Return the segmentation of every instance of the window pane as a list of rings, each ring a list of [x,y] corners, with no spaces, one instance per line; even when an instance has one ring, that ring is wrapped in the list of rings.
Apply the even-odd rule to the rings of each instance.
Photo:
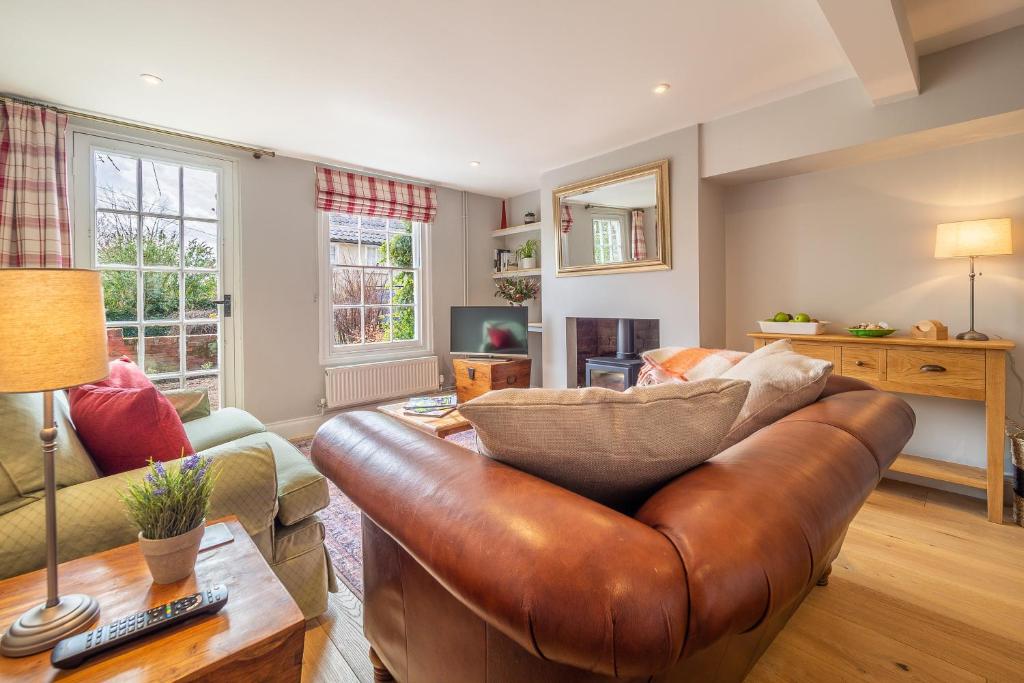
[[[390,271],[374,269],[367,269],[363,271],[364,277],[364,292],[366,304],[385,304],[390,303],[390,298],[391,294]]]
[[[181,389],[181,379],[177,377],[173,377],[171,378],[164,378],[153,380],[154,385],[159,391],[176,390]]]
[[[217,258],[218,226],[217,222],[193,221],[187,219],[184,223],[185,257],[185,267],[190,268],[217,268]]]
[[[183,171],[184,205],[184,215],[189,217],[218,219],[217,211],[218,203],[218,179],[215,171],[197,169],[185,167]]]
[[[108,359],[113,360],[126,356],[137,363],[138,359],[138,341],[139,327],[131,326],[133,327],[112,327],[107,329],[107,339]]]
[[[413,267],[413,253],[412,236],[408,234],[393,234],[389,236],[389,256],[391,261],[390,265],[400,267]]]
[[[393,274],[392,279],[392,303],[411,305],[415,303],[415,273],[406,271],[401,271]]]
[[[121,265],[136,266],[138,261],[138,223],[137,216],[96,211],[95,235],[97,263],[101,265]]]
[[[179,288],[180,276],[178,272],[143,272],[144,318],[148,320],[167,320],[177,318],[179,314]]]
[[[217,304],[212,302],[218,298],[218,290],[217,275],[213,273],[190,273],[185,275],[185,317],[189,319],[210,318],[218,318]]]
[[[107,321],[133,321],[138,319],[137,271],[102,271],[102,277],[104,300]]]
[[[339,345],[356,344],[361,343],[362,339],[361,332],[361,313],[359,308],[335,308],[334,313],[335,330],[334,337],[334,344]]]
[[[391,341],[391,320],[390,309],[386,307],[367,307],[365,310],[365,343],[384,342]]]
[[[387,234],[383,228],[379,229],[368,229],[364,226],[361,232],[361,245],[362,265],[366,265],[370,266],[387,264]]]
[[[401,340],[412,340],[416,338],[415,314],[415,309],[410,306],[399,306],[393,308],[394,326],[394,338],[396,341]]]
[[[192,325],[186,326],[186,371],[207,370],[216,370],[218,366],[218,325],[214,324]]]
[[[142,204],[144,212],[152,213],[177,215],[180,211],[179,182],[179,166],[146,159],[142,161]]]
[[[412,221],[405,219],[389,219],[388,224],[388,229],[394,232],[411,233],[412,229]]]
[[[375,216],[358,216],[363,230],[368,231],[380,232],[386,230],[388,221],[387,217]]]
[[[176,219],[143,217],[143,264],[147,266],[178,266],[180,262],[180,222]]]
[[[96,191],[96,208],[106,208],[124,210],[138,210],[138,163],[136,159],[106,152],[96,152],[94,156]]]
[[[180,372],[180,326],[145,326],[144,331],[144,354],[145,358],[144,371],[149,374]]]
[[[196,390],[200,390],[205,389],[208,394],[211,410],[218,410],[221,406],[219,395],[219,378],[217,374],[191,377],[185,378],[185,385],[187,389]]]
[[[361,271],[353,268],[334,268],[332,272],[332,305],[359,305],[361,301]]]

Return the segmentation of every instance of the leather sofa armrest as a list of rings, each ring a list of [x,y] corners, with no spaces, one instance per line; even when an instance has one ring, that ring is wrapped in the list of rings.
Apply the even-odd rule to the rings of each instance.
[[[378,413],[354,412],[334,418],[319,429],[312,447],[312,462],[447,589],[476,614],[538,657],[613,676],[644,676],[669,667],[678,659],[686,634],[688,604],[686,575],[675,547],[661,533],[622,514],[542,480],[406,426]]]

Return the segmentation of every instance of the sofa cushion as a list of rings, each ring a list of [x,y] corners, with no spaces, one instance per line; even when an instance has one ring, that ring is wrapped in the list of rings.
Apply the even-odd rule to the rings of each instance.
[[[135,388],[86,385],[73,390],[71,414],[79,436],[88,449],[98,468],[106,475],[132,470],[144,466],[148,460],[171,461],[194,452],[179,417],[171,405],[154,386]]]
[[[42,426],[42,394],[0,394],[0,509],[8,511],[42,496],[43,478],[40,433]],[[65,487],[97,478],[99,474],[91,458],[79,439],[69,417],[67,399],[63,391],[54,392],[54,414],[57,431],[55,466],[58,487]],[[18,498],[25,498],[20,504]]]
[[[460,406],[460,413],[475,426],[483,454],[602,503],[619,508],[627,507],[663,484],[714,455],[719,444],[735,420],[747,394],[747,381],[711,379],[698,382],[674,382],[633,389],[623,393],[601,388],[571,389],[508,389],[491,392]]]
[[[642,357],[645,363],[641,370],[638,385],[645,386],[672,381],[695,381],[719,376],[749,354],[744,352],[721,349],[713,349],[697,347],[663,347],[643,352]]]
[[[260,421],[246,411],[235,408],[223,408],[205,417],[194,419],[184,423],[185,431],[197,452],[253,434],[264,432],[266,428]]]
[[[283,525],[292,525],[326,507],[329,503],[329,493],[326,479],[295,446],[282,437],[272,432],[264,432],[240,438],[223,447],[240,446],[247,446],[251,444],[266,443],[273,451],[277,473],[278,491],[278,509],[277,518]]]
[[[312,549],[323,546],[325,539],[325,529],[319,518],[314,514],[290,526],[282,525],[279,521],[275,526],[274,546],[273,553],[273,563],[280,563],[298,556]]]
[[[211,407],[207,390],[185,389],[165,390],[161,392],[173,406],[183,423],[211,415]]]
[[[750,383],[750,390],[746,401],[733,426],[723,441],[721,448],[725,449],[764,427],[817,400],[825,386],[833,367],[831,362],[812,358],[793,352],[790,340],[782,339],[756,350],[723,374],[722,378],[746,380]]]

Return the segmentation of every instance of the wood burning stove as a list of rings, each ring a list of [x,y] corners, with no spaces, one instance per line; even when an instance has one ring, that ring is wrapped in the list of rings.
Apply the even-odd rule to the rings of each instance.
[[[588,358],[586,362],[586,385],[623,391],[635,385],[644,362],[635,351],[634,319],[618,319],[615,356]]]

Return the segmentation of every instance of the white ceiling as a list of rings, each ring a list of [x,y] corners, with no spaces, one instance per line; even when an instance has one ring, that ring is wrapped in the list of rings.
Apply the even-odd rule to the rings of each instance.
[[[54,0],[5,0],[0,48],[0,91],[183,131],[272,148],[284,154],[362,166],[504,197],[535,188],[541,172],[663,133],[853,76],[852,71],[815,0],[679,0],[434,1],[220,0],[61,2]],[[137,78],[144,71],[164,77],[162,86],[148,86]],[[666,96],[654,96],[650,88],[662,80],[673,84]]]
[[[564,200],[565,203],[580,204],[594,204],[608,207],[625,208],[645,208],[655,206],[657,202],[656,193],[656,178],[652,175],[620,182],[576,194]]]

